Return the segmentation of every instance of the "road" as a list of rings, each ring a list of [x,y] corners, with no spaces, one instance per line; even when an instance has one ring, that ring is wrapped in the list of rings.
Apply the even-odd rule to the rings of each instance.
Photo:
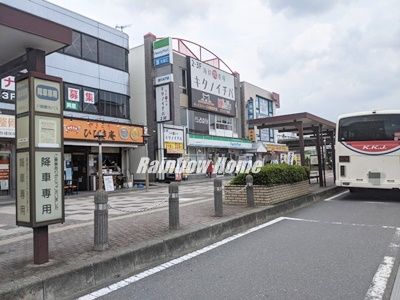
[[[201,250],[127,279],[87,296],[82,299],[94,299],[97,295],[102,299],[273,299],[381,299],[389,293],[394,282],[388,276],[397,272],[397,257],[400,240],[400,199],[399,194],[377,192],[379,193],[345,194],[339,197],[318,203],[258,227],[213,246]]]

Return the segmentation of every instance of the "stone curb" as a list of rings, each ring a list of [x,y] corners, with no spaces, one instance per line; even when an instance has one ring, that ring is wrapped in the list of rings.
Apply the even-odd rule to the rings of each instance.
[[[200,225],[195,228],[187,229],[183,228],[168,235],[167,239],[157,239],[131,247],[114,249],[101,253],[94,258],[90,257],[84,262],[79,265],[71,265],[63,266],[54,271],[41,272],[45,267],[37,267],[38,275],[20,279],[16,282],[11,282],[0,286],[0,299],[6,300],[10,299],[70,299],[77,295],[86,293],[93,289],[106,285],[123,277],[143,270],[210,244],[247,229],[297,209],[332,196],[345,189],[334,187],[316,193],[289,200],[272,206],[258,207],[224,219],[215,218],[215,222],[205,225]]]

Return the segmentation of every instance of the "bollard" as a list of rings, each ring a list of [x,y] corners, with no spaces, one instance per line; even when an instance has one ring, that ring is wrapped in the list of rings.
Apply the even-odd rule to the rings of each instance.
[[[246,178],[246,187],[247,203],[248,207],[254,207],[255,205],[254,201],[253,182],[253,178],[251,175],[247,175]]]
[[[171,182],[169,186],[169,229],[171,230],[175,230],[179,228],[179,195],[178,184],[174,182]]]
[[[222,196],[223,198],[222,192],[223,194],[222,185],[222,180],[217,178],[215,179],[214,180],[214,200],[215,216],[218,217],[222,217],[223,215],[223,211]]]
[[[107,206],[108,200],[108,196],[106,191],[102,190],[98,190],[94,197],[95,206],[94,215],[94,250],[101,251],[105,250],[108,246],[108,204]]]

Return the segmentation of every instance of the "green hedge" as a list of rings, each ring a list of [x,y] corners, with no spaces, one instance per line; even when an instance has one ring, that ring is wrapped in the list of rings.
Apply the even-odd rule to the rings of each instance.
[[[255,174],[250,173],[253,177],[253,184],[256,185],[267,185],[265,186],[284,184],[290,184],[306,180],[308,180],[309,176],[309,168],[297,165],[277,164],[264,165],[259,172]],[[237,175],[231,180],[231,184],[236,185],[246,185],[246,177],[248,174],[243,173]]]

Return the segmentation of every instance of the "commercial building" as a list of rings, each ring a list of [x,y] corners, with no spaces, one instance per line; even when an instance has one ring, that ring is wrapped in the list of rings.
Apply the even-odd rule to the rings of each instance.
[[[243,115],[243,135],[253,142],[253,146],[252,149],[247,151],[248,157],[262,159],[266,162],[275,160],[280,161],[280,155],[288,152],[288,147],[283,144],[278,144],[277,131],[271,128],[259,128],[253,125],[249,125],[249,120],[255,120],[275,116],[280,105],[280,101],[279,94],[265,90],[248,82],[242,81],[241,84],[241,94],[244,114]]]
[[[72,31],[72,39],[70,45],[46,52],[45,63],[45,70],[46,74],[63,78],[64,116],[64,154],[65,180],[75,183],[79,190],[95,189],[97,165],[98,142],[94,135],[100,130],[105,132],[103,161],[103,165],[109,167],[108,173],[119,174],[121,184],[130,180],[133,173],[129,159],[129,151],[143,144],[143,126],[134,125],[131,119],[130,111],[134,109],[130,104],[129,76],[128,67],[129,38],[127,34],[66,9],[42,0],[24,1],[2,0],[3,7],[31,15],[44,22],[53,22],[59,24]],[[1,74],[2,82],[2,97],[0,103],[1,112],[11,117],[0,117],[0,167],[7,159],[6,154],[13,151],[14,136],[8,132],[13,126],[13,116],[15,112],[15,102],[10,85],[10,80],[15,82],[15,77],[27,71],[16,64],[16,68],[10,68]],[[39,50],[43,47],[41,43],[36,43]],[[13,35],[24,35],[16,30]],[[11,164],[9,173],[13,173]],[[29,23],[28,19],[21,22]]]
[[[217,160],[220,156],[234,159],[244,154],[246,150],[251,149],[252,145],[250,141],[244,138],[243,134],[241,118],[243,111],[240,92],[240,77],[238,73],[234,72],[214,53],[202,46],[187,40],[176,38],[158,38],[150,33],[144,36],[144,44],[130,50],[131,90],[132,104],[139,109],[132,112],[133,118],[143,124],[147,124],[149,136],[148,147],[148,156],[152,159],[176,159],[184,157],[196,160],[205,159]],[[136,162],[146,153],[138,149],[133,155]],[[160,174],[157,179],[164,180],[164,175]]]

